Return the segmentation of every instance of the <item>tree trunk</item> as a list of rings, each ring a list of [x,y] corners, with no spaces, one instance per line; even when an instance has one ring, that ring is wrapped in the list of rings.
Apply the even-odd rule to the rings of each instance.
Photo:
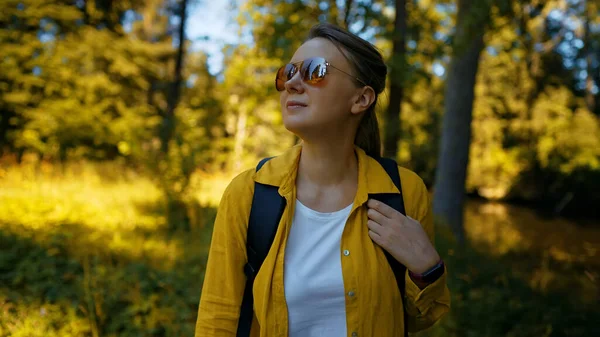
[[[183,59],[185,51],[185,25],[187,17],[186,9],[187,9],[188,0],[181,0],[179,16],[180,18],[180,23],[177,36],[178,40],[178,47],[174,72],[174,78],[169,90],[169,94],[167,98],[167,108],[163,120],[161,136],[162,151],[164,154],[168,153],[169,143],[173,136],[175,128],[175,110],[179,102],[180,93],[181,89],[182,77]]]
[[[188,0],[181,0],[178,14],[180,21],[177,33],[178,46],[175,58],[175,65],[173,79],[168,88],[167,103],[167,107],[163,114],[163,119],[160,132],[161,144],[160,161],[166,162],[167,166],[171,166],[169,155],[169,149],[171,141],[175,135],[176,121],[175,110],[179,102],[182,82],[183,61],[185,50],[185,27],[187,16],[187,8]],[[177,172],[177,179],[164,179],[164,190],[167,206],[167,219],[169,226],[173,229],[183,228],[189,230],[191,225],[186,201],[184,195],[188,177],[182,168],[176,168]],[[175,187],[178,183],[182,185],[178,188]],[[181,158],[179,160],[183,161],[185,159]]]
[[[590,18],[592,11],[593,4],[589,4],[589,0],[586,0],[586,6],[584,16],[584,26],[584,52],[583,54],[586,60],[587,70],[586,86],[585,99],[586,104],[590,112],[595,113],[596,109],[596,98],[593,92],[594,82],[593,75],[592,54],[593,50],[591,45],[592,43],[590,28]]]
[[[2,156],[4,150],[12,150],[13,144],[12,142],[9,142],[8,133],[11,128],[10,122],[9,122],[11,118],[15,117],[16,115],[13,110],[7,109],[0,109],[0,156]]]
[[[234,146],[232,159],[233,161],[231,165],[233,172],[239,172],[242,167],[242,163],[244,144],[245,139],[246,141],[247,121],[247,115],[248,117],[247,109],[244,105],[240,110],[238,116],[236,128],[236,132],[234,138]]]
[[[463,221],[465,194],[465,185],[471,137],[471,125],[475,83],[480,54],[484,46],[483,39],[484,30],[482,27],[485,21],[482,19],[489,14],[489,8],[481,8],[469,0],[459,0],[456,33],[453,49],[453,55],[449,68],[445,92],[445,109],[443,119],[441,143],[436,172],[433,210],[435,215],[451,228],[460,244],[465,240]]]
[[[406,33],[407,28],[406,15],[406,0],[396,0],[396,8],[393,41],[393,53],[391,59],[390,84],[389,102],[386,114],[385,122],[384,143],[384,156],[396,159],[397,155],[401,128],[401,105],[404,93],[403,83],[403,74],[405,73]]]
[[[344,25],[345,29],[349,29],[350,19],[350,13],[352,5],[353,0],[346,0],[345,2],[344,15],[344,19],[343,17],[344,23]]]

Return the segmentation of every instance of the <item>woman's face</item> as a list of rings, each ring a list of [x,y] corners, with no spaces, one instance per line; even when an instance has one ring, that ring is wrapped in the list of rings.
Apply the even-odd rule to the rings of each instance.
[[[355,130],[359,122],[357,113],[363,112],[356,109],[355,105],[360,102],[364,89],[357,86],[353,78],[332,67],[327,67],[327,73],[323,80],[315,84],[308,84],[302,81],[301,76],[298,71],[285,85],[285,89],[280,93],[280,101],[283,117],[283,121],[286,128],[303,139],[325,136],[331,136],[337,133]],[[333,43],[326,39],[320,38],[314,38],[304,43],[296,52],[289,63],[297,63],[312,57],[322,57],[335,67],[356,77],[356,73],[344,56]]]

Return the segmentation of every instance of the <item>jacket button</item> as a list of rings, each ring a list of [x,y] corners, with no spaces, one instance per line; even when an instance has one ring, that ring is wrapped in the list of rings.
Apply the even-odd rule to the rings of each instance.
[[[344,250],[343,253],[345,256],[349,256],[350,254],[349,250]]]
[[[354,297],[355,293],[354,291],[349,291],[348,294],[349,297]]]
[[[358,333],[356,332],[352,332],[352,337],[358,337]]]

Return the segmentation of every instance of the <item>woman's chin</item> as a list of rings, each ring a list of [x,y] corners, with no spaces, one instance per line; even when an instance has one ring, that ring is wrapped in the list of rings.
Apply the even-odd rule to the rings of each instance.
[[[291,132],[297,135],[301,134],[310,128],[311,123],[307,120],[306,116],[288,115],[284,114],[283,119],[283,124],[286,129]]]
[[[305,129],[305,128],[295,123],[285,123],[284,121],[284,127],[290,132],[300,137]]]

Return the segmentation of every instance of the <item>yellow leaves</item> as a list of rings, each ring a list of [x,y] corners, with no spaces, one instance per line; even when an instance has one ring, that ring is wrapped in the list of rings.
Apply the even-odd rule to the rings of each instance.
[[[513,29],[501,29],[499,38],[503,41],[505,41],[506,45],[513,42],[514,41],[518,39],[517,32]],[[503,23],[508,25],[508,22]],[[508,21],[508,18],[504,20]]]
[[[23,132],[23,138],[28,141],[33,141],[38,139],[39,137],[38,133],[34,130],[28,129]]]
[[[223,95],[225,115],[224,119],[225,123],[224,128],[228,133],[237,134],[238,130],[245,132],[243,147],[238,147],[238,151],[243,151],[242,157],[249,161],[243,163],[244,167],[250,167],[249,164],[256,161],[257,157],[267,155],[266,151],[276,152],[291,143],[281,140],[286,138],[286,131],[281,124],[281,113],[278,96],[274,89],[275,70],[286,61],[268,54],[258,48],[240,47],[235,52],[226,62],[225,71],[225,80],[220,86],[217,92]],[[239,116],[249,116],[240,120]],[[217,134],[213,127],[212,134]],[[280,55],[284,55],[282,49]]]
[[[122,155],[127,156],[131,153],[131,149],[129,144],[128,143],[124,141],[120,141],[117,146],[119,151]]]
[[[26,104],[31,98],[31,96],[29,92],[25,91],[15,91],[13,92],[6,92],[2,95],[2,99],[6,102],[12,104]]]
[[[24,15],[44,12],[43,15],[45,17],[49,17],[53,18],[57,20],[66,21],[74,21],[83,18],[83,13],[74,6],[70,6],[66,5],[49,3],[42,6],[41,8],[37,8],[33,6],[26,6],[25,11],[29,12]],[[33,12],[38,11],[40,12]]]
[[[232,106],[236,106],[239,102],[239,95],[233,94],[229,96],[229,104]]]
[[[595,115],[591,114],[586,108],[581,108],[575,112],[572,120],[564,134],[557,137],[557,141],[561,142],[562,153],[571,155],[570,160],[560,166],[561,171],[568,174],[578,167],[586,167],[593,170],[600,170],[600,123]]]
[[[542,136],[538,141],[537,145],[538,159],[543,167],[549,167],[549,159],[552,152],[556,148],[556,143],[552,135],[547,136]]]
[[[293,13],[293,14],[289,16],[288,20],[289,20],[291,24],[295,24],[299,22],[300,20],[300,15],[297,13]]]
[[[141,75],[140,70],[136,65],[129,60],[125,59],[122,55],[117,55],[114,59],[112,64],[110,66],[108,71],[116,73],[121,76],[126,77],[130,77],[134,78]]]
[[[571,106],[575,103],[579,106],[583,106],[582,102],[575,101],[570,91],[564,87],[558,88],[549,88],[545,94],[541,96],[534,106],[532,116],[532,128],[538,135],[537,145],[538,159],[543,167],[557,169],[567,175],[577,168],[585,167],[596,170],[600,165],[600,123],[596,117],[583,107],[573,110]]]
[[[483,54],[476,89],[476,99],[474,104],[473,137],[468,181],[471,189],[477,187],[480,193],[492,198],[501,197],[508,188],[505,181],[516,178],[515,174],[527,167],[526,162],[532,163],[537,160],[543,168],[555,170],[568,174],[578,167],[597,167],[600,156],[595,149],[600,148],[599,131],[597,118],[584,109],[583,102],[574,96],[570,88],[563,86],[546,85],[543,92],[538,95],[534,91],[536,87],[525,59],[525,49],[517,48],[509,52],[500,51],[498,55]],[[507,41],[515,40],[511,32],[499,32],[492,36],[491,43],[501,46]],[[500,153],[510,154],[510,149],[503,149],[506,139],[511,140],[511,146],[522,156],[513,157],[514,154],[504,158]],[[527,99],[530,95],[534,95],[533,106],[529,106]],[[522,146],[527,142],[531,142],[533,148]],[[508,166],[504,163],[512,163],[517,166]]]
[[[253,11],[250,15],[251,18],[253,22],[258,22],[260,21],[262,16],[260,12],[256,11]]]
[[[499,200],[505,198],[510,191],[518,177],[527,166],[521,157],[521,153],[520,149],[503,149],[501,145],[500,141],[488,141],[484,143],[473,143],[471,147],[467,184],[469,190],[476,189],[483,196],[492,200]]]

